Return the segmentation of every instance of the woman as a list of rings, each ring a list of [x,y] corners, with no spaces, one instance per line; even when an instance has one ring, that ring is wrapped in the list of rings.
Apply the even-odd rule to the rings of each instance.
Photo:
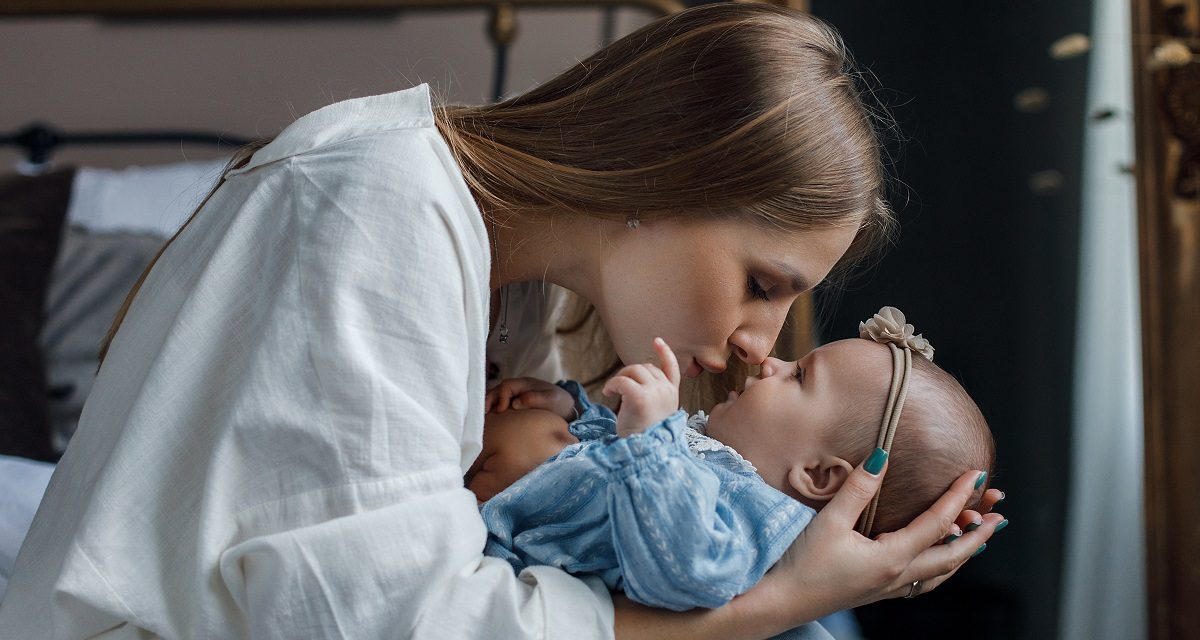
[[[21,552],[0,616],[0,637],[419,637],[574,638],[767,637],[839,608],[930,590],[950,576],[991,533],[1000,516],[960,515],[983,524],[954,545],[931,546],[951,529],[975,478],[965,474],[932,509],[907,528],[872,542],[851,531],[883,470],[861,468],[756,588],[721,609],[678,613],[650,610],[609,595],[600,583],[539,566],[514,577],[506,563],[482,557],[485,530],[462,477],[480,450],[488,312],[507,331],[502,293],[509,283],[546,279],[572,290],[593,304],[622,361],[643,360],[653,335],[668,339],[689,376],[721,371],[730,355],[751,364],[766,358],[793,298],[872,246],[888,226],[877,142],[835,34],[812,18],[764,5],[712,5],[652,23],[523,96],[489,107],[432,109],[427,87],[334,104],[298,120],[251,156],[241,158],[145,275],[117,322],[91,398]]]

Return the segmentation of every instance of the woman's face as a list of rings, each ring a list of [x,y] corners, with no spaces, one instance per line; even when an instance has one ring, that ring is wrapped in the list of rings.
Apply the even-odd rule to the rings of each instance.
[[[599,290],[594,303],[623,363],[653,362],[652,339],[661,335],[677,354],[682,373],[693,378],[704,370],[723,372],[731,355],[757,365],[769,355],[793,300],[823,279],[851,244],[857,228],[854,223],[807,232],[772,231],[740,220],[695,221],[672,219],[644,222],[635,229],[623,229],[606,237],[601,257]]]

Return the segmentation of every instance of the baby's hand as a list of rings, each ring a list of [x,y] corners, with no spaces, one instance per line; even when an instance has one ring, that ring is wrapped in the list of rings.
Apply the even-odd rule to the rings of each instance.
[[[673,352],[661,338],[656,338],[653,344],[662,368],[651,364],[637,364],[624,367],[612,378],[607,381],[602,391],[604,395],[621,394],[621,403],[616,425],[618,437],[623,437],[642,432],[675,412],[679,406],[679,394],[680,374],[677,360]]]
[[[501,414],[509,408],[520,410],[525,409],[540,409],[552,412],[568,421],[576,419],[575,400],[567,391],[556,385],[539,379],[525,377],[506,379],[488,391],[485,401],[485,414],[494,411]]]

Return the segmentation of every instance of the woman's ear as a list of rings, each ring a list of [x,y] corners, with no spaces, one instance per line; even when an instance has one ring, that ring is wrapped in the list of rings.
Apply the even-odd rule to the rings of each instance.
[[[788,472],[788,481],[792,488],[802,496],[812,501],[825,502],[831,499],[841,487],[855,467],[847,461],[837,456],[827,455],[817,459],[795,464]]]

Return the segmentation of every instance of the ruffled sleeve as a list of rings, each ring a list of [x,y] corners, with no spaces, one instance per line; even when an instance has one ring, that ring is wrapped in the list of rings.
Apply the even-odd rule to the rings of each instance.
[[[616,556],[622,569],[624,590],[631,599],[651,606],[679,610],[719,607],[756,584],[813,516],[812,510],[763,483],[760,479],[750,479],[700,461],[689,453],[684,436],[687,416],[680,410],[642,434],[613,440],[585,451],[608,474],[606,502]]]
[[[590,402],[581,384],[573,380],[563,380],[556,384],[567,391],[575,400],[575,407],[580,416],[568,425],[570,432],[581,441],[593,440],[616,434],[616,415],[606,406]]]

